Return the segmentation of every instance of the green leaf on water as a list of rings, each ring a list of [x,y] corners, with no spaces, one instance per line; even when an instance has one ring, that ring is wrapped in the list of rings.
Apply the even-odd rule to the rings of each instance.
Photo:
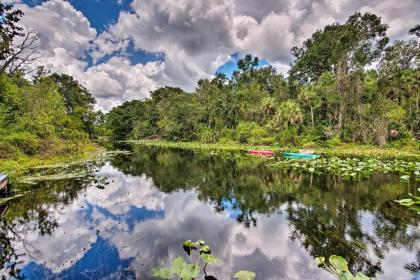
[[[395,202],[399,203],[401,205],[406,206],[410,206],[414,204],[414,201],[411,199],[403,199],[399,200],[395,200]]]
[[[194,264],[185,264],[182,269],[179,275],[183,280],[190,280],[195,278],[199,275],[200,271],[200,267],[198,265]]]
[[[410,176],[408,175],[404,175],[399,178],[404,181],[409,181],[410,180]]]
[[[201,247],[200,254],[210,254],[211,252],[211,250],[209,246],[207,245],[205,245]]]
[[[181,257],[177,257],[172,261],[171,268],[171,272],[174,273],[179,274],[181,273],[183,269],[187,264],[183,258]]]
[[[215,264],[219,262],[221,260],[216,257],[210,254],[201,254],[201,257],[205,263],[211,264]]]
[[[172,273],[170,269],[168,268],[163,268],[157,267],[152,269],[152,274],[155,278],[156,277],[163,279],[172,279]]]
[[[349,272],[347,271],[343,273],[339,276],[339,280],[355,280],[354,276]]]
[[[338,273],[347,272],[348,270],[348,264],[346,260],[343,257],[335,255],[333,255],[329,257],[329,262]]]
[[[325,263],[325,257],[321,256],[322,257],[316,257],[315,260],[318,266],[320,266],[320,265]]]
[[[183,248],[185,252],[189,255],[191,254],[191,251],[197,249],[197,243],[195,242],[190,241],[192,240],[188,240],[183,243]]]
[[[370,280],[370,277],[367,276],[361,272],[358,272],[356,275],[355,280]]]
[[[256,275],[254,272],[248,271],[239,271],[235,273],[234,278],[240,280],[251,280],[255,279]]]

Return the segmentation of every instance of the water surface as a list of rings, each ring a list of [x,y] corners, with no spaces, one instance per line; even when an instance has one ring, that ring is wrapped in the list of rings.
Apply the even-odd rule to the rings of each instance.
[[[325,271],[315,265],[314,256],[339,254],[347,259],[353,271],[362,271],[379,279],[420,279],[420,237],[419,216],[392,201],[416,190],[415,183],[400,182],[397,176],[379,175],[360,182],[343,181],[331,175],[320,176],[272,169],[260,161],[247,156],[201,154],[190,151],[135,147],[132,155],[119,155],[110,161],[99,163],[89,171],[96,176],[83,179],[44,182],[24,198],[10,204],[0,224],[0,275],[7,279],[13,277],[32,279],[152,279],[150,272],[154,266],[166,266],[178,255],[186,257],[182,249],[182,241],[204,239],[212,246],[213,254],[222,259],[223,263],[206,270],[219,279],[232,279],[232,275],[239,270],[255,271],[258,279],[334,279]],[[108,182],[104,189],[96,187],[95,179],[105,176]]]

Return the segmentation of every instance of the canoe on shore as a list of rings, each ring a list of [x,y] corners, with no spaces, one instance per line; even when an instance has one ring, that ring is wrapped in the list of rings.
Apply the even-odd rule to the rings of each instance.
[[[255,150],[251,150],[247,152],[250,154],[256,155],[267,156],[272,156],[276,154],[272,151],[263,151]]]
[[[7,187],[8,181],[8,175],[0,173],[0,190],[5,189]]]
[[[308,153],[283,153],[283,157],[287,158],[302,159],[313,159],[321,157],[318,155]]]

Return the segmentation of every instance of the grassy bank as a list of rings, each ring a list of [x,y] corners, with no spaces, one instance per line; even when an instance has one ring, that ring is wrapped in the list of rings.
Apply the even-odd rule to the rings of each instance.
[[[347,144],[329,148],[322,148],[314,149],[316,154],[341,157],[369,157],[384,158],[401,159],[415,161],[420,161],[420,151],[413,148],[402,149],[392,148],[380,148],[368,145],[361,145]],[[265,150],[269,150],[278,153],[289,151],[295,152],[299,151],[299,147],[260,146],[239,144],[234,143],[224,144],[214,143],[216,144],[210,144],[195,142],[174,142],[158,140],[131,140],[125,142],[146,146],[147,146],[197,150],[210,151],[247,151],[252,149]]]
[[[35,166],[56,164],[61,163],[66,163],[78,160],[83,160],[93,158],[98,156],[104,152],[104,148],[103,148],[96,144],[90,143],[91,144],[86,144],[80,147],[79,151],[71,154],[58,155],[49,157],[38,155],[33,157],[24,155],[11,159],[0,160],[0,172],[8,174],[12,180],[13,180],[24,174],[28,169]]]

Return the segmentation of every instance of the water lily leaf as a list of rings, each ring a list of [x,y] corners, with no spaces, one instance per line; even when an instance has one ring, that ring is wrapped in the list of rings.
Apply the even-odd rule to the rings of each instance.
[[[182,257],[177,257],[172,261],[171,268],[171,272],[173,273],[180,274],[185,266],[188,265]]]
[[[322,257],[316,257],[315,260],[318,266],[320,266],[320,265],[325,263],[325,257],[321,256]]]
[[[221,260],[216,257],[210,254],[201,254],[201,257],[205,263],[211,264],[215,264],[219,262]]]
[[[370,280],[370,277],[367,276],[361,272],[358,272],[356,275],[355,280]]]
[[[201,247],[200,254],[210,254],[211,252],[211,250],[209,246],[207,245],[205,245]]]
[[[344,258],[340,256],[333,255],[329,257],[329,262],[338,273],[347,272],[348,270],[348,264],[346,260]]]
[[[404,175],[399,178],[404,181],[409,181],[410,180],[410,176],[408,175]]]
[[[190,280],[195,278],[199,275],[200,271],[200,267],[198,265],[194,264],[186,264],[184,266],[179,274],[180,278],[184,280]]]
[[[196,243],[191,241],[192,240],[188,240],[183,243],[183,248],[185,252],[189,255],[190,255],[192,250],[196,250],[197,248],[197,247]]]
[[[410,206],[416,203],[411,199],[402,199],[400,200],[395,200],[395,202],[399,203],[401,205],[406,206]]]
[[[248,271],[239,271],[235,273],[234,278],[240,280],[251,280],[255,279],[256,275],[254,272]]]
[[[354,276],[349,272],[347,271],[343,273],[342,273],[339,278],[339,280],[355,280]]]
[[[196,243],[201,246],[204,246],[205,245],[205,241],[203,240],[198,240]]]
[[[166,268],[163,268],[157,267],[152,269],[152,274],[155,278],[156,277],[163,279],[172,279],[172,273],[170,269]]]

